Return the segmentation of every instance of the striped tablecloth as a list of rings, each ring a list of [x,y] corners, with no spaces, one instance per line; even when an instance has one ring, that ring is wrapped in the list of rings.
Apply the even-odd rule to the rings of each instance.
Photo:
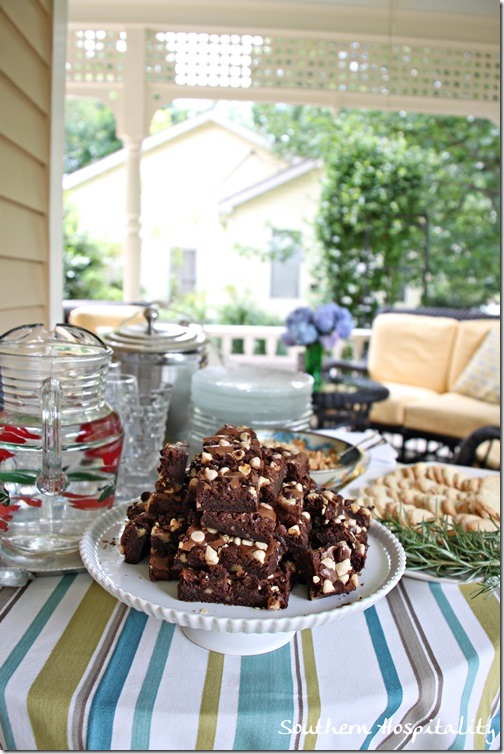
[[[12,750],[261,750],[302,749],[342,750],[403,748],[421,750],[500,749],[500,612],[497,597],[474,597],[475,586],[423,582],[404,577],[396,588],[376,605],[333,624],[299,632],[290,643],[271,653],[245,657],[214,654],[190,642],[178,627],[127,607],[103,590],[87,573],[39,577],[22,589],[0,588],[0,715],[2,747]],[[385,446],[372,450],[374,470],[395,464]]]
[[[247,657],[226,656],[207,651],[191,643],[177,626],[149,617],[116,601],[85,573],[37,579],[22,589],[3,588],[0,592],[1,637],[0,650],[0,714],[3,747],[12,750],[163,750],[398,749],[499,749],[499,605],[496,598],[471,598],[474,587],[422,582],[406,578],[379,604],[331,625],[299,632],[289,644],[269,654]]]

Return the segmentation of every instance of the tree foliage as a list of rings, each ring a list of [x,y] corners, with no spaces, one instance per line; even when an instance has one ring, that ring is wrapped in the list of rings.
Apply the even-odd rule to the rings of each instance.
[[[65,106],[65,145],[64,168],[65,173],[70,173],[122,148],[122,142],[116,137],[114,116],[110,108],[105,104],[99,101],[87,98],[67,98]]]
[[[351,308],[360,322],[368,322],[379,303],[399,301],[404,285],[413,284],[422,287],[422,303],[452,306],[478,306],[499,295],[500,259],[499,255],[500,199],[500,133],[498,127],[486,120],[464,117],[358,111],[342,111],[337,117],[328,109],[282,105],[258,105],[253,109],[256,126],[267,136],[278,153],[288,158],[297,154],[323,159],[326,171],[316,231],[321,245],[321,260],[318,266],[319,296],[340,301]]]
[[[122,283],[117,265],[113,263],[118,261],[119,249],[110,244],[95,241],[85,232],[79,228],[77,216],[73,210],[67,207],[64,213],[63,231],[64,245],[64,299],[122,300]]]
[[[325,299],[337,301],[350,309],[362,324],[371,322],[379,305],[400,300],[404,284],[421,285],[424,265],[425,219],[436,192],[436,186],[425,179],[429,172],[427,164],[434,167],[436,156],[418,148],[409,148],[403,138],[387,139],[367,133],[347,132],[345,136],[343,149],[341,141],[335,148],[340,157],[328,163],[316,225],[317,235],[323,249],[321,263],[317,269],[320,291]]]

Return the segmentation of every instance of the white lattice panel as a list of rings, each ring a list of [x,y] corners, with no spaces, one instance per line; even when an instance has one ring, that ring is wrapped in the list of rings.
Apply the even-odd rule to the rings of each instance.
[[[174,84],[181,87],[264,88],[275,88],[373,94],[445,98],[495,102],[499,100],[500,82],[500,58],[498,52],[448,47],[375,42],[280,36],[272,36],[146,31],[146,80],[152,84]]]
[[[410,101],[416,97],[423,98],[498,103],[500,95],[500,56],[498,50],[393,42],[289,36],[267,36],[244,34],[181,32],[145,30],[145,81],[152,86],[167,85],[188,89],[200,88],[203,97],[205,88],[237,89],[306,91],[401,97]],[[117,84],[124,80],[125,56],[127,52],[127,32],[119,30],[73,29],[69,31],[67,66],[67,81],[79,84]]]
[[[66,79],[71,82],[97,84],[122,82],[124,77],[124,61],[127,48],[127,33],[123,31],[86,29],[87,30],[69,30],[68,35],[66,73]]]

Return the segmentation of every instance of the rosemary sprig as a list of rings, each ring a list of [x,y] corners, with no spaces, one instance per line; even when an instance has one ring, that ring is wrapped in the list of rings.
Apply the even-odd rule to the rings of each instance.
[[[441,519],[430,521],[423,521],[420,525],[413,527],[387,515],[380,519],[397,537],[405,549],[407,560],[407,569],[412,570],[427,570],[440,577],[458,578],[463,581],[475,581],[482,582],[476,594],[489,594],[500,587],[500,530],[495,522],[495,531],[467,531],[459,524]]]

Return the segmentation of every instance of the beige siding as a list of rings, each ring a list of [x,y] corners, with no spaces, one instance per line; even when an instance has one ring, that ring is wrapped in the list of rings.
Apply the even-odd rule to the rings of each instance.
[[[51,22],[52,0],[0,0],[0,225],[2,241],[0,245],[0,333],[23,323],[48,322],[49,306],[48,268],[49,264],[49,218],[50,104],[52,32]]]

